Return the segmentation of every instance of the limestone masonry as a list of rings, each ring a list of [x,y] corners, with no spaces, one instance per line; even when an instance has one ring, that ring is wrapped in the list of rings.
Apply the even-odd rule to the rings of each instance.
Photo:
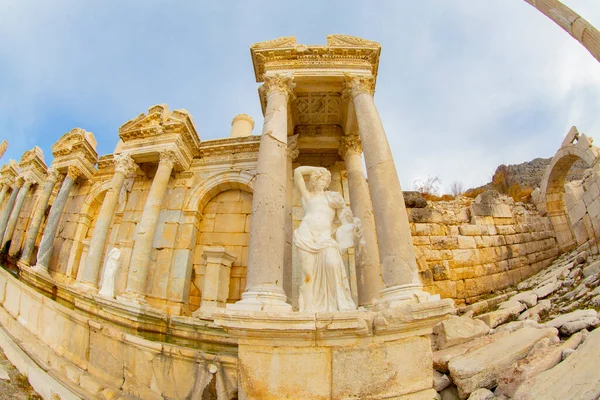
[[[599,332],[586,333],[600,324],[593,308],[573,317],[566,312],[600,305],[590,290],[598,281],[597,255],[600,232],[600,151],[589,137],[572,128],[551,163],[532,204],[517,203],[493,191],[418,208],[407,208],[374,97],[381,48],[376,42],[345,35],[329,35],[326,45],[301,45],[289,36],[250,46],[264,121],[261,135],[253,135],[254,120],[244,113],[234,117],[229,138],[202,141],[190,112],[156,105],[121,125],[114,153],[98,156],[95,135],[79,127],[62,135],[52,147],[53,162],[48,165],[39,146],[25,152],[19,162],[11,160],[0,169],[0,235],[4,268],[0,270],[0,347],[44,398],[143,399],[405,399],[513,397],[526,399],[529,392],[546,396],[544,385],[555,380],[551,367],[585,363],[576,347],[597,348]],[[300,193],[293,180],[293,170],[301,166],[325,167],[331,174],[330,188],[361,222],[363,243],[341,251],[355,312],[298,312],[299,290],[304,279],[292,235],[304,216]],[[570,166],[580,158],[589,165],[583,180],[564,185]],[[576,307],[565,305],[560,294],[580,301]],[[519,375],[512,376],[511,367],[524,360]],[[527,320],[518,325],[501,325],[514,319]],[[550,315],[554,319],[543,325],[537,323]],[[570,340],[560,344],[559,335]]]

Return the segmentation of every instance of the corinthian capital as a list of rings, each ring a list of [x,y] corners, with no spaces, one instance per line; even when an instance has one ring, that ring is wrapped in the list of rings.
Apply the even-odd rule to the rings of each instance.
[[[47,171],[46,181],[56,183],[60,178],[60,174],[58,170],[54,167],[51,166]]]
[[[82,171],[77,167],[74,165],[70,165],[68,168],[67,173],[67,177],[74,181],[80,176],[82,175]]]
[[[364,93],[372,95],[374,94],[375,85],[375,81],[374,77],[370,76],[366,76],[346,74],[346,86],[349,93],[353,98],[357,96]]]
[[[345,158],[346,154],[351,153],[362,154],[362,147],[360,137],[357,135],[349,135],[347,136],[342,136],[340,140],[340,145],[338,153],[342,158]]]
[[[126,175],[134,170],[135,167],[135,163],[129,154],[121,153],[114,156],[113,160],[115,173],[118,172]]]
[[[171,168],[173,167],[177,159],[175,152],[171,150],[164,150],[160,152],[160,159],[159,164],[162,165],[166,165],[170,167]]]
[[[267,96],[274,92],[278,92],[285,93],[288,97],[293,98],[295,97],[293,90],[296,84],[293,81],[293,77],[285,75],[281,75],[277,74],[272,76],[264,76],[264,83],[261,88],[266,92]]]
[[[17,188],[21,188],[24,184],[25,183],[25,179],[22,177],[17,177],[15,180],[15,184]]]

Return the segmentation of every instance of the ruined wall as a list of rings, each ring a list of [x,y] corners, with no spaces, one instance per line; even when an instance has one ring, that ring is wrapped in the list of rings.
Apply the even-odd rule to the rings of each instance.
[[[570,226],[578,247],[586,243],[595,248],[597,252],[597,241],[600,236],[600,173],[595,173],[593,169],[587,170],[582,181],[574,181],[565,185],[564,205],[567,211]]]
[[[491,207],[481,201],[461,197],[452,202],[430,202],[426,208],[408,208],[410,223],[422,281],[429,292],[438,293],[445,298],[454,298],[457,304],[470,303],[497,290],[517,283],[551,264],[558,254],[553,228],[548,218],[539,216],[533,206],[512,203],[504,197]]]

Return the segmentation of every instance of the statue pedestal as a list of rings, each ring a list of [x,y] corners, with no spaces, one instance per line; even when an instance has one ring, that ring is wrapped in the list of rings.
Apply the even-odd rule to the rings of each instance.
[[[304,312],[287,313],[222,310],[213,315],[215,324],[222,327],[231,335],[238,339],[239,374],[238,379],[239,399],[285,398],[337,399],[356,398],[384,399],[431,399],[437,395],[432,388],[432,357],[429,337],[432,327],[454,310],[453,301],[446,299],[422,303],[408,304],[390,308],[381,307],[378,311],[363,311],[320,313]]]

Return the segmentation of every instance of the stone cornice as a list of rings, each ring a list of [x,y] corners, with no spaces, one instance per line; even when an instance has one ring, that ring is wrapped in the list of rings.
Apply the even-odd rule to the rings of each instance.
[[[224,163],[230,163],[238,161],[252,161],[257,159],[260,142],[260,136],[247,136],[247,137],[220,139],[207,141],[203,142],[200,148],[200,164],[206,165]]]
[[[0,175],[3,183],[9,185],[13,185],[15,180],[19,173],[19,164],[14,160],[9,160],[8,164],[4,164],[0,170]]]
[[[284,37],[269,41],[252,44],[250,49],[257,83],[264,81],[266,71],[319,70],[320,75],[327,71],[346,71],[350,70],[368,73],[376,77],[377,75],[381,46],[375,42],[351,36],[335,34],[327,36],[327,45],[305,45],[297,44],[295,37]]]
[[[96,141],[92,133],[80,128],[75,128],[62,136],[52,147],[52,153],[55,157],[52,164],[60,173],[66,173],[69,167],[73,166],[79,169],[82,175],[87,179],[92,179],[96,172],[96,164],[98,160],[98,155],[96,151]]]
[[[25,152],[22,157],[19,166],[20,171],[19,176],[25,176],[33,182],[37,184],[44,182],[46,173],[48,169],[44,161],[43,151],[37,146]]]

